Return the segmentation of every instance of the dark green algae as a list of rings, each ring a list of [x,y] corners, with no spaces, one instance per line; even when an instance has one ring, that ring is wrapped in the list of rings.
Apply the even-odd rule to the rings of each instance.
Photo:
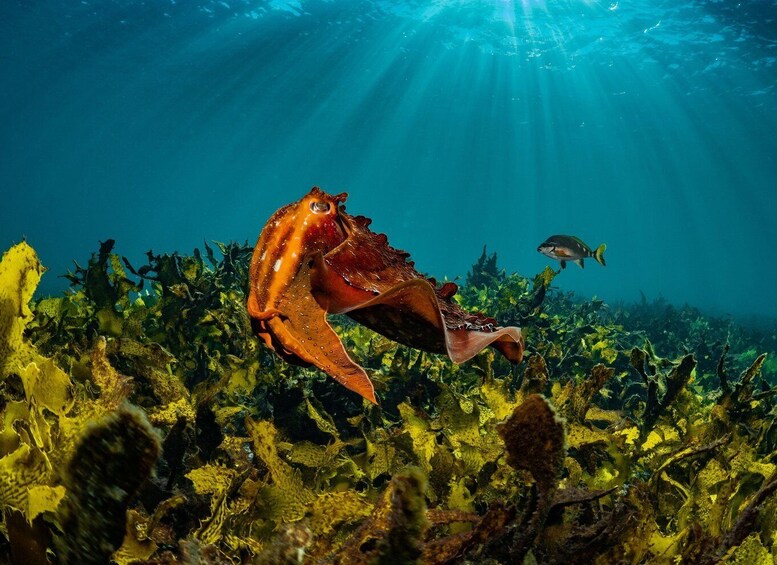
[[[465,308],[483,311],[503,324],[523,327],[527,359],[516,367],[487,350],[465,365],[395,344],[341,316],[330,319],[350,352],[371,373],[381,405],[372,407],[320,372],[284,363],[254,338],[244,306],[250,246],[220,243],[189,255],[148,253],[144,265],[133,265],[115,253],[110,239],[86,263],[67,275],[71,288],[61,296],[34,301],[24,323],[25,347],[52,361],[68,377],[69,405],[59,411],[18,408],[44,406],[47,392],[33,387],[22,362],[10,367],[0,383],[3,430],[0,500],[4,509],[0,553],[7,560],[64,563],[99,552],[119,563],[667,563],[771,563],[777,554],[777,408],[777,327],[757,330],[658,301],[608,306],[598,299],[581,299],[552,287],[556,273],[549,268],[532,278],[506,274],[484,250],[456,297]],[[14,494],[21,490],[43,497],[37,513]]]

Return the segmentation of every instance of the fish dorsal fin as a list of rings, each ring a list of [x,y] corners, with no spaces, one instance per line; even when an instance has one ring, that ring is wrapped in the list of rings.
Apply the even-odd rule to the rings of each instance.
[[[569,236],[570,238],[571,239],[578,243],[583,249],[585,251],[588,253],[591,253],[591,248],[577,236]]]

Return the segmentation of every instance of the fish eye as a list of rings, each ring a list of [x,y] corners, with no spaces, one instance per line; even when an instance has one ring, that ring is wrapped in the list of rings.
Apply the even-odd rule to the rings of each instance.
[[[318,201],[314,201],[310,203],[310,210],[314,213],[320,214],[329,212],[331,207],[330,203],[326,202]]]

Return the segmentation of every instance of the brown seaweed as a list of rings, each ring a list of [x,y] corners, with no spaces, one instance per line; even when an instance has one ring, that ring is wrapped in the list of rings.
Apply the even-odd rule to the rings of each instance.
[[[124,407],[93,423],[89,430],[82,436],[63,477],[63,484],[67,490],[67,495],[58,512],[57,520],[61,533],[54,537],[56,552],[61,562],[105,563],[119,547],[124,539],[127,511],[130,503],[143,483],[149,476],[159,454],[160,442],[143,413],[137,409]]]

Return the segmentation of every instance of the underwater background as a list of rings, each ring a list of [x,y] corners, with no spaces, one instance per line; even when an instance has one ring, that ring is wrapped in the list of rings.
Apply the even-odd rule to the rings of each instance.
[[[0,4],[0,181],[6,194],[0,231],[4,247],[26,236],[51,270],[41,289],[52,293],[64,287],[63,274],[101,240],[115,238],[123,254],[136,259],[147,251],[188,251],[205,241],[254,241],[270,213],[318,185],[332,193],[349,191],[349,211],[369,215],[395,246],[410,251],[420,270],[440,279],[463,276],[486,243],[507,270],[531,275],[548,263],[535,249],[550,234],[567,233],[581,237],[592,249],[606,241],[608,268],[569,269],[559,281],[564,288],[611,301],[663,297],[675,304],[687,302],[718,314],[775,317],[777,173],[777,4],[770,1],[487,1],[433,2],[211,1],[6,1]]]
[[[772,564],[777,562],[777,232],[777,2],[387,1],[0,0],[0,562],[19,564],[481,564]],[[335,277],[313,281],[306,248],[283,236],[293,207],[267,225],[257,271],[248,274],[255,241],[272,212],[303,197],[315,184],[330,194],[348,191],[347,213],[327,204],[328,194],[314,191],[301,209],[308,220],[324,210],[349,227],[346,253],[323,257]],[[606,242],[606,268],[592,259],[563,269],[536,249],[549,235],[577,235],[593,249]],[[344,287],[355,294],[359,280],[381,281],[380,306],[329,316]],[[489,347],[467,345],[469,359],[456,364],[448,334],[488,336],[495,330],[506,339]],[[339,370],[366,371],[361,389]],[[316,232],[327,244],[342,231]]]

